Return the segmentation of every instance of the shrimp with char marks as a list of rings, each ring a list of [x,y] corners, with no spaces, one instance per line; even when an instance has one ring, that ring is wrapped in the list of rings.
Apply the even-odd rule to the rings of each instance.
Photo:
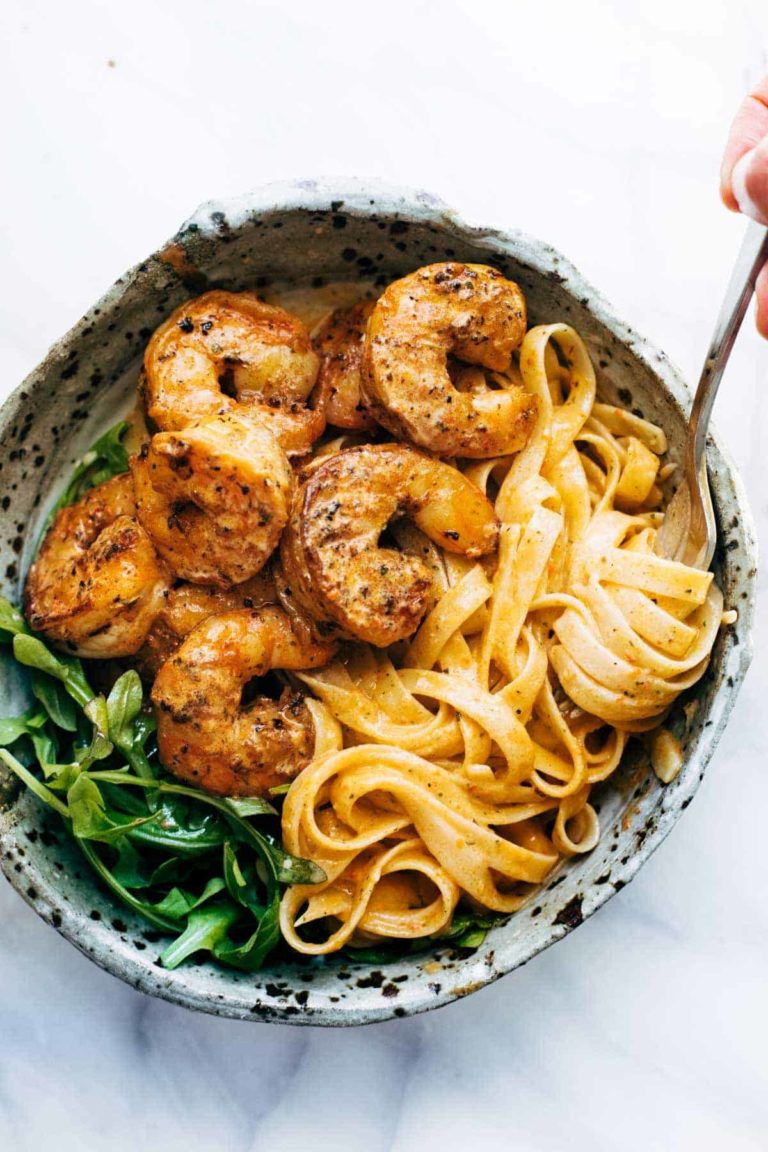
[[[317,378],[319,362],[306,329],[300,319],[276,305],[267,304],[253,293],[213,290],[182,305],[155,331],[146,349],[140,386],[150,424],[162,431],[179,431],[206,418],[231,412],[250,415],[268,426],[289,456],[306,454],[326,426],[322,406],[312,408],[307,405]]]
[[[433,573],[419,557],[379,543],[389,523],[402,517],[412,519],[425,535],[448,551],[475,557],[494,551],[498,534],[498,522],[491,503],[479,488],[454,467],[399,444],[349,448],[314,465],[293,499],[291,518],[281,540],[280,565],[297,607],[316,620],[320,632],[355,638],[383,647],[413,634],[433,598]]]
[[[518,451],[525,445],[533,428],[536,402],[519,384],[508,380],[500,389],[461,391],[454,386],[449,369],[449,357],[498,373],[509,372],[513,355],[526,331],[526,306],[521,290],[494,268],[475,264],[445,263],[427,266],[389,285],[379,298],[368,321],[361,376],[363,397],[376,420],[395,435],[437,455],[450,457],[489,458]]]
[[[341,429],[373,431],[378,427],[362,399],[360,375],[363,355],[363,343],[367,321],[374,307],[373,300],[364,300],[347,309],[336,309],[313,336],[314,345],[321,357],[318,388],[326,403],[326,416],[328,424]]]
[[[176,650],[186,636],[205,620],[213,616],[243,608],[256,609],[279,603],[272,571],[268,566],[247,581],[228,589],[183,582],[178,582],[165,593],[161,609],[141,648],[131,662],[145,682],[152,683],[160,667]]]
[[[115,477],[91,489],[80,501],[58,511],[27,577],[25,592],[26,615],[32,627],[54,642],[85,658],[106,659],[132,655],[140,648],[163,605],[170,578],[149,537],[137,519],[133,487],[129,473]]]
[[[334,644],[301,641],[292,631],[288,617],[281,609],[268,607],[260,610],[243,609],[213,616],[196,627],[158,672],[151,694],[156,711],[158,747],[162,764],[173,774],[218,795],[258,795],[293,778],[311,759],[314,748],[314,725],[302,693],[286,686],[277,701],[261,694],[250,702],[244,702],[244,691],[250,682],[275,670],[308,670],[325,664],[335,652]]]
[[[288,518],[294,476],[287,459],[272,432],[233,412],[178,431],[156,434],[142,452],[131,459],[139,520],[176,576],[189,581],[226,588],[249,579],[264,566],[276,546]]]

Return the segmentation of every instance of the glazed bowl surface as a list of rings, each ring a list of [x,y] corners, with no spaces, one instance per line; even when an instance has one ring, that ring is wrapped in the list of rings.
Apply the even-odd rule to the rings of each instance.
[[[0,569],[3,593],[18,603],[24,575],[45,514],[75,462],[100,433],[135,405],[134,389],[144,345],[157,324],[188,297],[211,287],[265,290],[275,283],[305,286],[347,279],[379,286],[424,264],[452,258],[495,265],[524,289],[532,323],[563,320],[578,329],[592,354],[603,395],[661,424],[669,437],[672,459],[681,457],[689,392],[667,358],[622,321],[567,260],[549,246],[519,232],[501,232],[467,225],[434,196],[371,183],[306,181],[268,187],[235,201],[204,204],[163,248],[120,278],[11,396],[0,413]],[[755,546],[751,518],[739,477],[715,435],[707,446],[713,495],[721,535],[714,566],[728,606],[739,610],[736,624],[720,633],[707,674],[674,719],[687,758],[680,776],[668,786],[660,785],[637,747],[597,795],[603,831],[593,852],[564,866],[530,902],[471,953],[439,948],[379,967],[353,962],[347,957],[277,964],[253,975],[190,962],[171,973],[158,966],[159,937],[100,888],[58,820],[6,776],[0,777],[0,858],[6,877],[37,913],[98,964],[143,991],[198,1010],[236,1018],[337,1026],[361,1024],[424,1011],[465,995],[520,966],[580,924],[632,878],[689,805],[725,725],[749,662],[755,579]],[[25,704],[26,685],[2,649],[2,714],[16,714]]]

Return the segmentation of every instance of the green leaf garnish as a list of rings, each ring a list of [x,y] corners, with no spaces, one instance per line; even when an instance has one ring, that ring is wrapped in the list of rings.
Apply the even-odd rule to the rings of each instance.
[[[107,724],[110,740],[122,751],[131,750],[136,740],[134,723],[142,708],[143,702],[143,692],[140,679],[136,670],[129,670],[119,677],[112,688],[106,701]]]
[[[212,877],[206,884],[200,896],[196,897],[191,893],[175,886],[156,907],[159,912],[174,919],[182,919],[225,889],[225,883],[222,877]]]
[[[0,746],[5,747],[13,745],[16,741],[29,733],[29,726],[37,714],[35,709],[31,709],[19,717],[0,719]]]
[[[279,913],[279,899],[276,892],[269,907],[262,915],[256,930],[244,944],[235,946],[226,936],[214,945],[213,955],[221,962],[244,971],[253,972],[261,968],[267,956],[280,940]]]
[[[157,755],[154,718],[146,708],[141,680],[133,670],[120,675],[107,696],[94,695],[79,659],[53,650],[29,629],[20,612],[0,599],[0,638],[11,639],[15,658],[29,669],[34,703],[20,716],[0,720],[0,758],[41,801],[60,814],[91,867],[119,900],[158,929],[176,937],[163,953],[162,962],[171,969],[196,952],[207,951],[219,962],[249,972],[256,970],[279,941],[279,907],[282,884],[312,884],[326,879],[320,867],[286,853],[273,833],[264,834],[252,821],[277,818],[275,806],[262,797],[222,798],[176,782],[165,775]],[[96,473],[89,471],[82,481],[90,483]]]
[[[128,456],[122,441],[131,424],[126,421],[121,421],[102,435],[84,455],[76,465],[68,485],[53,507],[44,525],[43,533],[45,533],[59,510],[76,502],[91,488],[129,470]]]
[[[143,857],[137,850],[127,836],[118,837],[112,842],[112,846],[117,852],[117,859],[111,869],[113,877],[126,888],[135,890],[148,888],[152,886],[152,877]]]
[[[286,782],[286,783],[274,786],[268,790],[270,795],[274,797],[278,797],[287,794],[291,786],[291,782]]]
[[[246,817],[256,815],[277,815],[277,811],[273,805],[263,797],[236,797],[234,798],[227,798],[227,803],[234,813],[242,817]]]
[[[236,849],[230,841],[226,841],[224,845],[223,862],[224,879],[229,893],[233,900],[247,908],[258,918],[266,912],[262,896],[263,888],[257,875],[256,869],[253,863],[242,867],[237,857]]]
[[[103,696],[98,696],[91,699],[83,709],[84,713],[93,725],[91,744],[82,750],[76,749],[76,758],[83,769],[90,767],[94,762],[106,759],[112,753],[113,745],[109,738],[109,731],[106,701]]]
[[[315,884],[324,882],[326,878],[324,871],[312,861],[290,855],[277,845],[272,845],[272,852],[277,863],[277,877],[280,882],[286,884]]]
[[[0,638],[6,639],[8,635],[12,637],[19,634],[29,634],[30,630],[21,613],[4,597],[0,597],[0,634],[8,634],[5,636],[0,636]]]
[[[15,757],[6,748],[0,748],[0,760],[40,799],[50,807],[66,818],[69,814],[67,806],[47,787],[40,781]]]
[[[61,682],[73,700],[83,708],[92,699],[94,694],[86,678],[80,661],[76,658],[60,654],[55,656],[40,639],[29,634],[20,632],[13,636],[13,653],[19,663],[44,673]]]
[[[166,969],[173,970],[184,960],[198,951],[213,951],[217,945],[224,941],[231,926],[239,919],[240,913],[235,905],[227,902],[210,905],[197,909],[190,913],[185,931],[161,954],[160,961]]]
[[[67,732],[75,732],[77,728],[77,716],[75,704],[72,698],[66,691],[58,680],[53,678],[34,668],[31,672],[31,687],[34,696],[43,706],[54,725]]]
[[[94,840],[109,843],[127,835],[131,831],[156,819],[156,813],[126,821],[121,821],[107,811],[104,800],[98,787],[89,777],[87,772],[81,772],[67,791],[67,806],[73,834],[80,839]]]

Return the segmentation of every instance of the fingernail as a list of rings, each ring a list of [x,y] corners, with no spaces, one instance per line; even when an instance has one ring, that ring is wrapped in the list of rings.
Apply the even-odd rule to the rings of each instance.
[[[755,149],[751,149],[739,159],[732,170],[731,181],[732,190],[740,211],[747,216],[761,224],[768,225],[768,220],[751,198],[747,190],[746,183],[748,174],[755,155]]]

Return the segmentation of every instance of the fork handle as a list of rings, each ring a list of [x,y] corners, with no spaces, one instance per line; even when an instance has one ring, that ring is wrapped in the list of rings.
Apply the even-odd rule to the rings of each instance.
[[[715,326],[714,332],[695,395],[690,416],[686,471],[691,480],[698,476],[704,460],[707,430],[713,406],[726,364],[755,288],[755,283],[761,268],[768,260],[768,227],[750,220],[740,248]]]

